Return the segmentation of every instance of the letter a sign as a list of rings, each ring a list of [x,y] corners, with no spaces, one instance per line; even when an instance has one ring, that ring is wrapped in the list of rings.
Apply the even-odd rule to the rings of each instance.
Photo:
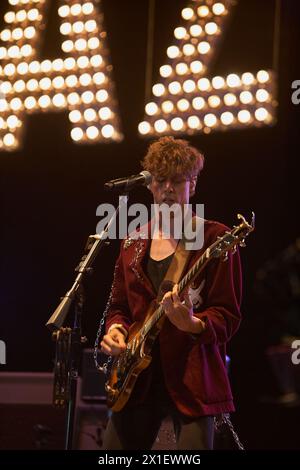
[[[63,56],[54,60],[40,60],[40,53],[47,13],[51,0],[9,0],[9,8],[4,17],[5,27],[0,34],[1,41],[0,54],[1,65],[0,70],[1,91],[0,100],[0,150],[14,150],[21,147],[26,124],[26,116],[31,113],[68,111],[72,140],[78,143],[90,143],[121,140],[122,136],[118,116],[118,104],[115,98],[114,82],[112,76],[112,67],[108,60],[109,54],[99,2],[79,0],[75,2],[60,1],[58,12],[61,21],[60,28]]]

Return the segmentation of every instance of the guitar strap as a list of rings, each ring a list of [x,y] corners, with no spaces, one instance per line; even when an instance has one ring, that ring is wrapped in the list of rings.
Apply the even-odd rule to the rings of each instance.
[[[190,258],[191,252],[185,249],[183,240],[180,240],[174,253],[172,260],[165,276],[160,286],[158,295],[158,299],[161,300],[165,293],[173,289],[174,284],[178,283],[182,276]]]

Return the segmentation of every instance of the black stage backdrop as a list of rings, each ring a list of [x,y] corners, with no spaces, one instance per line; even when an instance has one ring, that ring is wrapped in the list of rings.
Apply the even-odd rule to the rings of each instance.
[[[1,258],[0,271],[0,338],[7,343],[7,365],[1,367],[1,371],[51,371],[53,364],[54,348],[45,323],[74,279],[74,269],[81,255],[87,236],[97,229],[96,207],[103,202],[115,202],[116,198],[102,191],[105,180],[140,172],[139,162],[150,142],[137,136],[137,124],[142,120],[145,101],[145,79],[148,9],[148,0],[102,0],[125,140],[117,144],[79,146],[71,141],[67,112],[29,116],[23,150],[12,153],[0,152],[0,254]],[[295,0],[282,0],[279,60],[278,122],[274,127],[211,133],[192,137],[190,141],[205,152],[206,164],[199,182],[195,201],[205,203],[205,216],[232,225],[238,211],[249,217],[252,209],[256,212],[257,231],[249,237],[247,247],[242,253],[244,276],[243,322],[239,332],[231,342],[232,378],[237,408],[235,418],[248,447],[273,447],[278,436],[278,447],[296,447],[298,442],[290,436],[286,442],[284,428],[269,441],[267,421],[282,420],[293,430],[299,420],[299,410],[282,419],[266,408],[260,408],[258,397],[273,385],[264,352],[268,342],[268,331],[277,320],[272,308],[257,297],[254,289],[256,270],[299,237],[298,207],[299,181],[298,121],[296,115],[300,108],[291,103],[291,82],[300,78],[297,68],[299,41],[299,3]],[[272,68],[275,0],[241,0],[238,4],[212,74],[222,74]],[[113,242],[97,259],[93,276],[87,281],[83,331],[88,337],[88,347],[93,345],[99,319],[105,305],[111,282],[114,262],[118,252],[118,242]],[[178,22],[180,10],[187,3],[182,0],[157,0],[154,42],[154,81],[158,76],[158,67],[164,63],[165,51],[171,41],[174,27]],[[61,57],[57,2],[53,1],[48,28],[46,32],[42,58]],[[145,189],[138,189],[131,197],[130,202],[150,202],[150,196]],[[1,25],[8,2],[1,1]]]

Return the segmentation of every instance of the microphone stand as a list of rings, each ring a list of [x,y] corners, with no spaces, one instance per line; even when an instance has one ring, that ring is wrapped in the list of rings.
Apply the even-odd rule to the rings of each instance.
[[[66,366],[65,372],[67,377],[68,385],[67,387],[67,398],[60,403],[67,401],[68,405],[66,426],[65,439],[65,450],[72,450],[72,445],[77,387],[77,382],[79,366],[81,354],[81,346],[87,339],[82,337],[81,322],[84,300],[83,280],[85,275],[92,272],[92,264],[101,249],[106,245],[111,243],[106,239],[109,231],[122,207],[127,204],[128,198],[128,194],[123,194],[119,199],[119,205],[104,229],[100,234],[90,235],[88,239],[90,243],[87,244],[88,254],[83,256],[78,266],[74,271],[78,273],[70,290],[65,295],[56,309],[49,319],[46,325],[52,332],[57,333],[62,327],[68,312],[73,302],[75,303],[74,314],[74,324],[70,336],[70,341],[69,356],[65,362]],[[63,387],[63,394],[66,390]]]

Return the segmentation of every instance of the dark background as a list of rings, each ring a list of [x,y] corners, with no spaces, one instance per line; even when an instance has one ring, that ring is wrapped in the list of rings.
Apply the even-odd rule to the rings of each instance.
[[[33,115],[28,118],[23,149],[15,153],[0,152],[0,316],[0,338],[7,344],[7,365],[0,368],[6,371],[50,371],[53,365],[54,347],[45,324],[64,293],[69,289],[74,278],[74,269],[81,256],[87,236],[97,229],[96,207],[103,202],[116,203],[116,198],[102,191],[105,180],[140,172],[139,161],[143,156],[150,142],[138,136],[137,125],[142,120],[145,101],[145,81],[148,11],[148,0],[102,0],[125,140],[121,143],[83,146],[71,142],[67,112]],[[249,237],[247,247],[242,253],[244,276],[243,324],[230,346],[232,365],[231,374],[237,410],[233,419],[247,448],[299,448],[296,430],[300,415],[299,408],[288,409],[260,403],[259,396],[277,389],[264,354],[265,347],[270,344],[269,331],[277,320],[272,305],[262,301],[254,289],[256,270],[299,237],[298,204],[299,200],[298,109],[291,101],[291,82],[300,78],[297,72],[300,9],[298,0],[283,0],[281,4],[278,86],[278,120],[276,126],[197,135],[189,140],[205,152],[206,164],[200,179],[195,200],[205,204],[205,216],[232,226],[236,220],[236,213],[240,212],[249,217],[252,210],[256,213],[256,232]],[[213,75],[273,68],[275,0],[240,0],[237,6],[212,71]],[[83,332],[89,337],[88,347],[93,345],[100,316],[104,308],[111,283],[114,261],[118,251],[118,242],[114,242],[97,258],[93,277],[87,282]],[[180,11],[187,3],[182,0],[156,0],[153,83],[158,76],[158,68],[165,60],[165,50],[171,42],[174,27],[178,25]],[[53,0],[41,58],[61,57],[57,1]],[[150,196],[142,189],[135,192],[130,201],[150,202]],[[1,1],[0,9],[2,26],[7,2]]]

